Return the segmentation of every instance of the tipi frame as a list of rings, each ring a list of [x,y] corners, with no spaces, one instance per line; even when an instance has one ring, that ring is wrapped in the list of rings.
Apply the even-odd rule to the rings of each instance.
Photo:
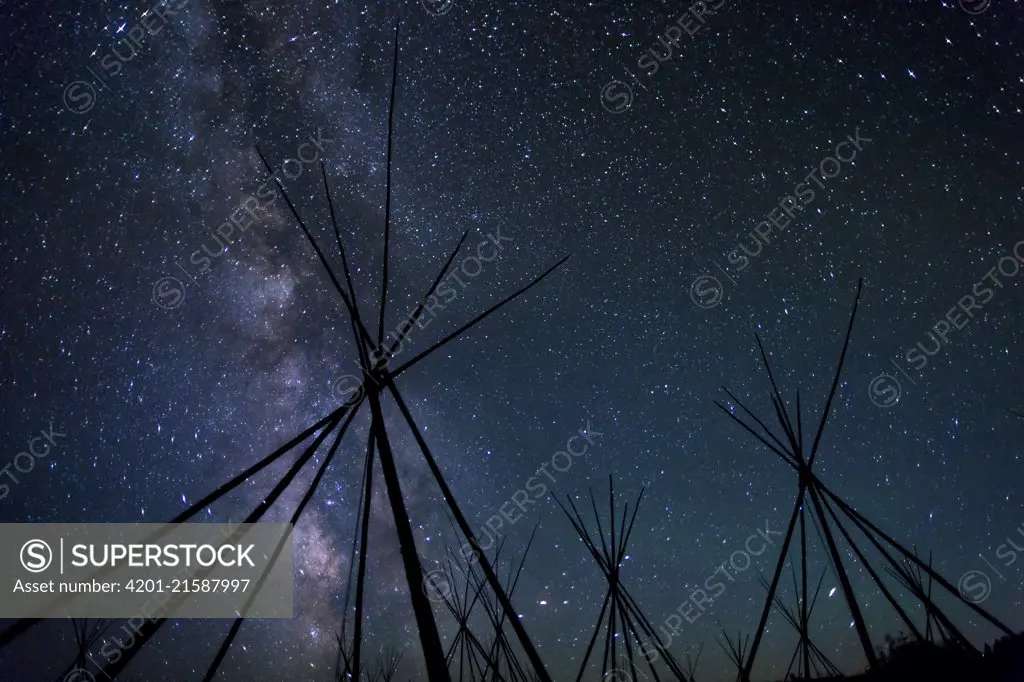
[[[771,384],[773,407],[781,436],[775,433],[728,389],[722,388],[747,417],[743,419],[717,400],[716,405],[729,417],[781,459],[797,473],[798,491],[778,560],[754,638],[740,672],[740,682],[750,682],[750,675],[776,594],[781,573],[786,562],[798,518],[800,522],[801,586],[801,635],[806,640],[809,617],[806,524],[808,500],[813,508],[814,520],[824,537],[831,566],[839,581],[869,667],[877,670],[879,663],[832,528],[838,530],[879,589],[917,639],[924,640],[923,636],[886,586],[840,520],[836,509],[858,528],[892,568],[900,572],[904,570],[882,542],[903,556],[905,560],[922,570],[948,593],[1007,635],[1014,634],[1007,626],[976,604],[966,599],[955,586],[833,492],[814,474],[812,469],[831,410],[849,346],[864,281],[859,280],[842,350],[810,450],[805,449],[799,389],[796,394],[796,420],[794,424],[771,369],[760,336],[755,335],[764,367]],[[941,612],[926,592],[916,596],[925,599],[926,608],[932,617]],[[961,645],[973,648],[963,639]],[[809,656],[809,648],[805,647],[804,656]]]
[[[361,315],[323,162],[321,166],[324,188],[344,273],[344,288],[280,181],[275,175],[275,180],[288,207],[318,257],[347,311],[364,377],[353,397],[298,435],[173,518],[169,523],[184,523],[296,448],[315,433],[319,433],[267,496],[248,516],[244,523],[257,523],[333,431],[336,437],[313,480],[291,518],[294,525],[314,495],[347,430],[363,403],[369,403],[371,416],[363,494],[365,505],[369,505],[374,454],[378,454],[393,521],[396,527],[404,571],[430,682],[451,682],[434,614],[422,587],[422,567],[409,520],[390,437],[384,421],[382,397],[387,390],[407,424],[456,523],[474,551],[482,572],[529,661],[534,675],[542,682],[552,682],[518,615],[457,502],[395,382],[400,375],[533,288],[568,260],[566,256],[528,283],[395,369],[388,367],[456,257],[470,230],[465,232],[426,294],[422,298],[409,319],[399,327],[398,339],[388,347],[384,344],[391,224],[391,181],[394,108],[398,69],[398,29],[396,25],[388,122],[383,271],[376,337],[369,332]],[[359,576],[356,584],[357,608],[351,656],[353,679],[359,678],[361,658],[362,595],[364,591],[368,514],[362,516]],[[168,620],[164,617],[143,623],[134,646],[117,659],[104,665],[99,673],[111,681],[124,671],[135,656]],[[203,679],[212,681],[245,619],[244,614],[236,618]],[[22,619],[0,634],[0,648],[7,646],[38,624],[39,618]],[[257,147],[257,151],[269,174],[273,170]],[[184,596],[169,602],[171,613]]]
[[[620,579],[620,567],[626,555],[628,543],[645,489],[641,489],[634,503],[633,514],[626,523],[630,504],[625,504],[617,524],[613,479],[609,475],[609,539],[606,538],[592,489],[589,494],[597,529],[598,540],[594,539],[571,497],[566,496],[569,509],[552,494],[598,566],[607,584],[606,594],[576,678],[576,682],[583,679],[598,636],[603,627],[606,633],[601,663],[601,680],[624,673],[632,680],[640,673],[635,658],[633,644],[640,650],[644,648],[642,633],[652,640],[653,645],[677,680],[689,682],[686,674],[657,636],[651,623]],[[662,680],[651,660],[642,656],[656,682]],[[618,645],[618,633],[622,631],[622,644]]]

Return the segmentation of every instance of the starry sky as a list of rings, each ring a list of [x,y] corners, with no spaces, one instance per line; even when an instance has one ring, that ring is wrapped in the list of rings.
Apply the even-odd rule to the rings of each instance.
[[[374,321],[380,295],[388,102],[395,23],[401,22],[395,115],[388,330],[412,311],[464,231],[471,230],[457,267],[493,234],[503,236],[501,255],[453,286],[457,294],[408,343],[410,358],[563,258],[572,258],[526,295],[403,374],[397,382],[472,526],[479,528],[586,425],[595,443],[547,486],[583,502],[589,486],[604,500],[610,473],[623,503],[647,487],[621,576],[654,625],[659,625],[761,528],[784,529],[797,491],[794,473],[714,406],[723,384],[767,418],[773,408],[753,333],[760,333],[787,398],[800,386],[806,424],[818,423],[860,277],[865,282],[846,366],[815,470],[828,485],[895,538],[922,551],[952,581],[979,570],[992,582],[983,606],[1015,628],[1022,627],[1024,560],[1008,566],[996,551],[1024,527],[1021,448],[1024,404],[1020,323],[1024,253],[1021,150],[1024,98],[1024,5],[1010,0],[789,3],[719,2],[714,14],[688,20],[689,2],[424,0],[401,3],[172,0],[161,19],[149,3],[4,0],[0,4],[0,286],[0,466],[51,425],[66,436],[0,499],[1,522],[159,522],[175,515],[342,403],[338,383],[359,370],[346,311],[296,222],[279,197],[225,248],[214,231],[267,181],[257,144],[335,265],[339,264],[317,164],[327,168],[364,316]],[[295,618],[246,622],[217,679],[331,679],[370,414],[364,406],[296,531]],[[554,680],[574,679],[605,592],[601,574],[557,506],[545,497],[504,530],[503,572],[538,530],[513,599]],[[392,520],[377,467],[368,555],[368,657],[387,644],[404,652],[400,679],[426,680]],[[713,640],[720,627],[752,633],[765,598],[756,573],[772,574],[778,547],[755,559],[670,646],[680,659],[704,642],[700,679],[731,680],[730,664]],[[426,465],[393,402],[384,404],[416,539],[427,569],[459,544]],[[225,619],[169,622],[127,671],[145,680],[199,680],[231,623]],[[72,628],[50,620],[0,653],[0,680],[51,680],[74,659]],[[815,640],[846,671],[864,664],[836,578],[829,573],[813,617]],[[282,462],[200,514],[203,521],[242,520],[288,467]],[[902,625],[849,551],[851,575],[876,644]],[[762,680],[783,677],[795,639],[787,623],[774,615],[755,669]],[[264,520],[286,522],[314,473],[309,466]],[[762,222],[802,185],[815,190],[787,224]],[[998,633],[955,604],[949,611],[978,644]],[[969,294],[977,300],[970,317],[946,317]],[[957,323],[939,342],[932,329],[947,318]],[[435,603],[444,638],[455,627]]]

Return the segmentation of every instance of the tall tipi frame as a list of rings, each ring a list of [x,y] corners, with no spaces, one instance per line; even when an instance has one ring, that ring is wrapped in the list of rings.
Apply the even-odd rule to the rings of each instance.
[[[364,323],[342,240],[325,167],[321,161],[323,183],[345,279],[343,286],[278,178],[274,179],[289,209],[327,273],[347,311],[364,377],[352,398],[284,444],[173,518],[169,523],[184,523],[317,434],[263,501],[249,515],[243,523],[258,523],[332,432],[335,440],[292,516],[291,523],[296,524],[320,484],[352,420],[364,403],[368,403],[371,415],[363,493],[366,506],[369,502],[375,453],[379,458],[392,517],[396,526],[404,572],[430,682],[451,682],[432,607],[422,588],[423,571],[407,511],[389,433],[384,421],[382,398],[385,391],[391,396],[412,434],[457,526],[475,553],[481,569],[538,681],[552,682],[537,651],[454,496],[395,382],[396,378],[534,287],[567,261],[567,255],[531,281],[393,370],[389,366],[469,235],[467,229],[410,318],[399,327],[397,340],[389,346],[384,345],[391,224],[391,183],[394,107],[398,73],[399,31],[396,25],[388,121],[383,270],[376,336],[371,334]],[[365,580],[368,515],[362,515],[359,574],[356,587],[357,616],[355,624],[351,660],[353,679],[359,679],[362,617],[361,606]],[[122,674],[136,655],[167,621],[166,617],[142,623],[134,646],[98,670],[101,677],[111,680]],[[203,679],[212,680],[228,652],[245,618],[244,614],[236,618]],[[25,618],[0,633],[0,649],[9,645],[39,623],[40,618]],[[258,153],[269,174],[273,171],[257,147]],[[185,596],[169,601],[170,612]]]

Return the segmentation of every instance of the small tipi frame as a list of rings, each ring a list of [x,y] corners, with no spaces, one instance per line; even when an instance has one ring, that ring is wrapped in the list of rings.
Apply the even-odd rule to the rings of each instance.
[[[601,679],[605,679],[611,672],[615,677],[624,673],[634,679],[640,674],[634,654],[634,642],[639,650],[644,647],[641,632],[648,637],[676,679],[687,682],[686,674],[660,641],[651,624],[620,579],[619,571],[624,558],[645,488],[641,489],[634,503],[633,514],[626,523],[630,504],[625,504],[617,526],[613,480],[609,475],[609,540],[606,539],[592,489],[589,494],[597,529],[598,543],[591,534],[571,498],[567,494],[566,499],[572,513],[552,494],[597,564],[607,584],[607,589],[597,621],[580,666],[576,682],[583,679],[598,636],[604,626],[605,632],[604,648],[601,663]],[[651,660],[644,656],[644,660],[656,681],[661,679]],[[618,641],[620,631],[623,636],[621,646]]]
[[[923,636],[886,586],[839,519],[836,508],[859,529],[892,567],[902,570],[883,542],[924,571],[949,594],[1008,635],[1014,634],[1009,628],[984,609],[963,597],[955,586],[861,514],[827,487],[814,473],[812,469],[837,390],[849,345],[863,284],[860,279],[838,364],[811,447],[805,450],[799,389],[796,394],[796,424],[792,419],[780,392],[759,336],[755,334],[762,361],[772,387],[772,399],[776,420],[782,433],[777,435],[732,393],[723,387],[731,399],[748,416],[746,421],[717,400],[716,405],[729,417],[797,472],[798,490],[778,561],[753,641],[741,672],[741,682],[750,682],[750,674],[775,598],[782,570],[787,560],[797,520],[801,528],[801,607],[804,611],[799,621],[806,627],[808,620],[807,551],[805,530],[806,502],[812,503],[815,520],[826,542],[830,563],[838,578],[869,667],[876,670],[879,665],[866,625],[832,530],[832,525],[842,535],[876,585],[916,638],[923,641]],[[922,594],[929,608],[936,614],[939,610],[927,594]]]
[[[788,665],[785,679],[789,680],[794,664],[800,663],[798,675],[801,680],[810,680],[813,675],[825,674],[839,677],[841,673],[828,657],[810,638],[807,623],[803,618],[803,609],[790,609],[782,600],[780,596],[775,594],[775,605],[777,609],[799,634],[800,638]],[[826,574],[822,572],[807,612],[808,619],[812,614]],[[799,594],[797,586],[796,573],[791,563],[790,565],[795,591]],[[759,574],[759,581],[767,592],[769,585],[766,579]]]

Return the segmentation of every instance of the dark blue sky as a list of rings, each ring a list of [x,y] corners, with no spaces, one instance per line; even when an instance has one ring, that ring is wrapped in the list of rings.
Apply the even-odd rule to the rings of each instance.
[[[151,3],[0,2],[0,196],[1,467],[52,421],[66,436],[0,499],[0,522],[155,522],[169,519],[339,405],[338,386],[357,369],[347,313],[281,198],[223,249],[216,232],[267,180],[255,144],[275,167],[315,235],[338,264],[317,162],[327,167],[365,316],[379,305],[388,99],[394,21],[402,21],[396,102],[388,330],[410,313],[465,229],[472,228],[457,267],[493,234],[506,238],[499,256],[451,285],[456,294],[408,344],[409,359],[569,253],[571,260],[525,296],[402,375],[398,383],[472,525],[480,528],[586,424],[601,437],[547,486],[561,495],[603,494],[610,473],[624,502],[648,486],[621,575],[651,621],[659,626],[759,529],[785,527],[797,492],[792,471],[714,407],[724,385],[767,417],[772,408],[753,333],[762,335],[787,399],[800,387],[806,425],[818,422],[860,277],[865,284],[845,370],[816,466],[818,476],[886,532],[927,554],[953,583],[978,570],[992,582],[983,605],[1016,629],[1021,626],[1023,564],[996,555],[1024,522],[1020,478],[1023,413],[1020,322],[1024,260],[1021,149],[1024,96],[1019,2],[829,2],[828,7],[728,1],[698,22],[680,2],[381,3],[177,0],[135,47],[124,41]],[[218,679],[329,679],[356,514],[369,411],[365,406],[298,528],[295,619],[245,623]],[[573,679],[604,596],[600,573],[556,505],[544,498],[502,531],[514,555],[541,524],[513,601],[555,680]],[[390,513],[377,478],[369,556],[369,642],[406,649],[401,678],[426,679]],[[760,555],[671,645],[680,658],[704,641],[700,679],[732,679],[713,638],[720,629],[754,631],[764,596],[756,572],[771,575],[777,548]],[[457,545],[436,486],[392,402],[384,401],[412,523],[426,566]],[[127,671],[145,680],[200,680],[230,623],[178,620],[163,629]],[[57,676],[74,658],[70,624],[49,621],[0,653],[0,678],[21,681]],[[813,619],[816,640],[845,671],[863,666],[862,655],[834,575],[828,575]],[[876,644],[902,625],[849,551],[851,574]],[[241,520],[272,486],[280,466],[201,514],[205,520]],[[783,677],[794,637],[776,614],[758,658],[760,679]],[[265,519],[285,522],[313,476],[306,472]],[[977,643],[997,635],[959,605],[949,609]],[[438,605],[444,635],[455,632]],[[826,565],[818,545],[815,579]]]

